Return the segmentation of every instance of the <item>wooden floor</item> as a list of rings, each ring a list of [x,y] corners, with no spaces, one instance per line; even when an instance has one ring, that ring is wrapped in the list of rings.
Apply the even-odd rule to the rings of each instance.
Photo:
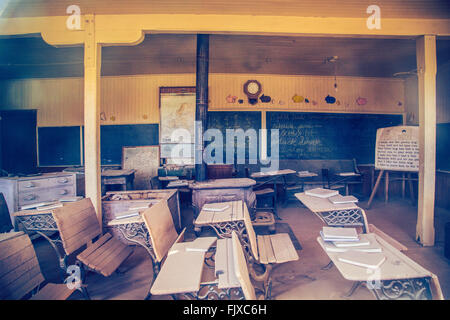
[[[278,212],[281,218],[290,225],[303,248],[299,253],[300,260],[286,263],[276,267],[273,272],[273,299],[374,299],[373,295],[364,287],[360,288],[352,297],[348,298],[341,297],[351,288],[352,283],[344,279],[334,267],[327,271],[319,269],[330,261],[320,247],[316,240],[318,233],[322,226],[321,221],[307,209],[301,206],[299,202],[291,202],[286,208],[280,206]],[[382,202],[374,202],[370,210],[366,210],[368,221],[408,247],[407,255],[421,265],[438,275],[445,299],[450,299],[450,260],[446,259],[443,252],[444,228],[444,223],[450,221],[450,211],[437,208],[435,221],[437,241],[435,247],[423,247],[414,241],[416,222],[416,207],[412,207],[409,202],[400,199],[391,201],[387,206]],[[152,276],[152,268],[150,259],[144,249],[137,247],[132,255],[120,268],[125,274],[114,274],[110,277],[106,278],[98,274],[90,273],[87,280],[88,288],[91,298],[97,300],[114,299],[139,300],[144,298],[148,290]],[[60,281],[56,257],[52,249],[45,240],[38,239],[34,241],[41,267],[44,275],[49,281],[56,282]],[[186,241],[194,238],[192,222],[192,210],[183,207],[182,213],[187,229]],[[167,296],[153,296],[152,299],[171,299]],[[79,300],[79,294],[72,297]],[[360,204],[364,208],[364,201]]]

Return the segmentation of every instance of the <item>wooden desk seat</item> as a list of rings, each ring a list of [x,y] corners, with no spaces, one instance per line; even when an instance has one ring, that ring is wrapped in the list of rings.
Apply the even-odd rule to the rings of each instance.
[[[274,189],[270,188],[263,188],[265,189],[255,190],[254,191],[255,195],[258,196],[262,196],[272,194],[274,193]]]
[[[90,199],[87,198],[80,201],[74,202],[54,210],[53,215],[57,225],[65,252],[69,255],[86,245],[86,249],[77,255],[77,259],[87,268],[101,274],[106,277],[111,275],[132,253],[133,249],[127,246],[112,236],[108,233],[102,234],[94,208]],[[94,242],[96,237],[100,238]]]
[[[16,300],[21,299],[38,288],[45,281],[40,268],[34,248],[28,235],[22,232],[14,232],[10,233],[0,234],[0,300]],[[83,287],[69,289],[66,284],[60,284],[48,283],[30,298],[36,300],[64,300],[70,297],[74,292],[78,290],[82,292],[85,298],[89,298],[86,289]]]

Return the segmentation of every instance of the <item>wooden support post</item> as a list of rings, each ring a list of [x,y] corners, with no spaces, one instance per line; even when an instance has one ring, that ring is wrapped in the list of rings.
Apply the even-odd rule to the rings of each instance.
[[[380,170],[379,174],[377,178],[376,182],[369,199],[367,206],[367,208],[370,208],[370,206],[376,193],[382,177],[384,172],[384,170]]]
[[[85,191],[86,197],[90,198],[96,211],[100,226],[102,226],[101,197],[101,178],[100,155],[100,82],[101,56],[101,46],[96,42],[95,31],[95,19],[94,15],[85,15],[85,24],[84,61],[84,111],[85,143]]]
[[[416,238],[423,246],[433,246],[435,241],[434,218],[435,184],[436,132],[436,37],[433,35],[426,35],[419,37],[416,41],[416,53],[418,76],[419,123],[419,181],[418,204],[418,215],[416,231]]]
[[[386,171],[385,174],[385,203],[388,203],[389,191],[389,171]]]
[[[206,165],[203,161],[203,154],[204,146],[203,133],[207,128],[208,93],[209,53],[209,35],[199,34],[197,37],[197,52],[196,75],[196,114],[195,119],[197,123],[201,122],[201,130],[196,123],[195,152],[196,152],[195,177],[195,181],[202,181],[206,180]],[[201,163],[197,163],[201,161]]]

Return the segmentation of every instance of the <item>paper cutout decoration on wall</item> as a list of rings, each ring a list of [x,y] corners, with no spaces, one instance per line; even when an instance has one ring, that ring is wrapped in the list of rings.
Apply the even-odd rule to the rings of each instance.
[[[309,103],[310,102],[309,99],[305,98],[304,102],[305,100],[305,103]]]
[[[100,115],[100,119],[104,121],[106,120],[106,116],[105,112],[101,112]]]
[[[329,95],[328,94],[326,98],[325,99],[325,100],[328,104],[332,104],[336,102],[336,98]]]
[[[367,99],[366,98],[358,97],[356,101],[357,104],[360,105],[365,105],[367,103]]]
[[[279,103],[280,105],[284,105],[286,103],[282,100],[280,100]]]
[[[341,104],[340,100],[337,100],[336,103],[336,105],[340,105]]]
[[[263,94],[260,98],[261,102],[266,103],[270,102],[272,100],[270,96],[266,96]]]
[[[238,97],[229,95],[226,97],[226,101],[229,103],[235,103],[237,98]]]
[[[314,106],[318,104],[317,103],[315,100],[312,100],[312,103]]]
[[[298,96],[296,93],[292,98],[293,102],[296,103],[300,103],[304,101],[304,97],[302,96]]]
[[[258,100],[257,98],[253,99],[248,99],[248,100],[251,105],[253,105],[257,104]]]
[[[243,99],[239,99],[238,102],[239,104],[243,104],[244,100]]]

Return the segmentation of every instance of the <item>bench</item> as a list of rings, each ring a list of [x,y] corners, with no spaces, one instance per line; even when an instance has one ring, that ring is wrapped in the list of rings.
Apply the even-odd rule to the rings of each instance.
[[[58,228],[64,250],[67,256],[83,248],[84,248],[77,256],[77,263],[81,268],[93,271],[107,277],[117,270],[122,263],[132,254],[133,249],[123,243],[108,233],[102,234],[94,208],[90,199],[87,198],[82,200],[68,204],[53,211],[53,216]]]
[[[2,289],[0,291],[0,300],[16,300],[31,296],[31,299],[38,300],[64,300],[70,297],[77,290],[81,292],[86,299],[90,299],[84,286],[70,288],[65,284],[48,283],[39,290],[39,288],[45,281],[44,277],[42,274],[34,248],[28,235],[23,232],[11,232],[0,234],[0,285]]]

